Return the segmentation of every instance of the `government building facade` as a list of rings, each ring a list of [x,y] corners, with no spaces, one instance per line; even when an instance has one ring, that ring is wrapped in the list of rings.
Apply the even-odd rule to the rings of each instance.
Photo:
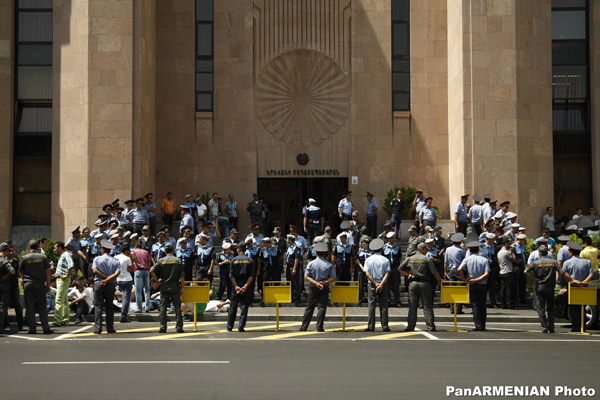
[[[381,206],[387,191],[395,186],[417,187],[432,196],[444,219],[449,219],[461,195],[488,193],[500,201],[508,200],[530,236],[539,233],[545,208],[554,205],[556,217],[573,214],[578,206],[586,209],[598,200],[600,164],[600,1],[585,0],[0,0],[0,173],[0,238],[28,230],[46,230],[53,238],[65,239],[74,226],[93,225],[104,204],[153,192],[158,203],[169,190],[182,205],[184,194],[218,193],[225,199],[232,192],[240,205],[242,225],[250,220],[244,208],[255,191],[266,201],[271,226],[298,223],[303,202],[313,196],[330,216],[344,193],[351,189],[355,206],[366,221],[366,191],[372,192]],[[380,208],[379,227],[388,217]]]

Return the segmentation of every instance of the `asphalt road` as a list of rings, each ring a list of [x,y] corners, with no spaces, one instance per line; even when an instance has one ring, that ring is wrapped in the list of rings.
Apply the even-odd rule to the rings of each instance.
[[[332,332],[342,324],[328,322],[325,333],[297,332],[299,322],[282,323],[283,332],[265,331],[274,327],[273,322],[251,321],[246,333],[224,331],[224,323],[206,322],[197,327],[205,331],[193,332],[193,327],[186,323],[186,333],[178,335],[171,330],[165,335],[156,334],[157,327],[147,323],[119,324],[117,334],[99,336],[91,334],[91,326],[70,326],[51,336],[16,335],[1,337],[2,354],[0,358],[2,399],[62,399],[73,396],[94,399],[115,397],[121,399],[292,399],[301,398],[354,399],[379,398],[428,399],[446,398],[446,386],[471,387],[478,385],[526,385],[547,386],[591,387],[600,392],[597,368],[600,351],[600,335],[580,336],[567,334],[568,326],[559,326],[555,335],[541,334],[536,324],[495,324],[488,326],[489,332],[456,333],[440,331],[450,326],[438,324],[438,331],[432,334],[419,332],[404,333],[402,323],[395,323],[392,333]],[[347,327],[365,327],[358,322]]]

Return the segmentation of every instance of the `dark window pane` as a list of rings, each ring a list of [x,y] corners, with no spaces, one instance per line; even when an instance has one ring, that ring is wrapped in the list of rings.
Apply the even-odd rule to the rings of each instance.
[[[555,157],[554,166],[554,170],[555,188],[559,191],[589,191],[590,187],[589,182],[591,182],[591,162],[590,157],[583,157],[580,155],[576,155],[571,157]],[[586,203],[577,205],[585,207]]]
[[[409,19],[410,11],[409,0],[392,0],[392,21],[408,21]]]
[[[553,42],[552,46],[553,48],[552,59],[553,65],[587,65],[587,44],[584,42]]]
[[[410,109],[410,100],[409,93],[400,93],[394,92],[393,95],[393,110],[398,111],[409,111]]]
[[[587,68],[582,66],[573,66],[569,67],[553,67],[553,98],[558,99],[567,99],[586,98],[588,85],[587,80]]]
[[[408,25],[403,23],[393,23],[393,55],[409,55],[409,42]]]
[[[16,225],[27,225],[31,224],[36,225],[50,225],[51,194],[23,194],[15,193],[15,200],[13,205],[14,209],[14,219],[13,223]]]
[[[410,60],[406,59],[404,60],[393,60],[392,62],[392,66],[393,72],[406,72],[410,71]]]
[[[19,0],[18,4],[19,8],[45,8],[49,9],[52,8],[52,0]]]
[[[18,44],[18,65],[52,65],[52,44],[42,45]]]
[[[51,157],[52,139],[51,135],[17,135],[15,138],[14,147],[15,157]]]
[[[196,72],[213,72],[213,60],[197,60],[196,63]]]
[[[587,104],[571,104],[559,105],[555,104],[553,108],[553,131],[585,131],[589,130],[589,117]]]
[[[212,28],[211,24],[198,24],[197,29],[197,56],[212,56]]]
[[[51,158],[41,159],[24,159],[14,158],[15,178],[15,190],[17,193],[51,191]]]
[[[197,110],[200,111],[212,111],[212,93],[197,93]]]
[[[591,145],[591,139],[589,134],[585,133],[555,133],[553,137],[554,155],[589,155],[589,149]]]
[[[552,40],[578,39],[586,39],[586,11],[552,11]]]
[[[37,100],[48,100],[52,99],[52,67],[18,67],[18,99]]]
[[[552,0],[552,7],[555,8],[582,8],[586,7],[586,1],[588,0]]]
[[[27,42],[32,41],[41,42],[45,41],[52,42],[52,30],[53,26],[52,21],[52,12],[19,12],[18,42]]]
[[[18,132],[21,133],[44,132],[52,132],[52,108],[43,108],[25,107],[16,117],[20,116],[20,120],[17,120]]]
[[[196,76],[196,91],[212,91],[213,89],[213,74],[211,73],[197,73]]]
[[[213,4],[213,0],[196,0],[196,21],[213,21],[214,17]]]
[[[393,73],[392,78],[392,90],[395,91],[409,91],[410,89],[410,74],[408,73]]]

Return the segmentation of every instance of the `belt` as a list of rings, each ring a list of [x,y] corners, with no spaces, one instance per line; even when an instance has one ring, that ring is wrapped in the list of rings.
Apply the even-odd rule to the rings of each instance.
[[[313,224],[320,224],[320,221],[318,220],[310,220],[309,222]]]

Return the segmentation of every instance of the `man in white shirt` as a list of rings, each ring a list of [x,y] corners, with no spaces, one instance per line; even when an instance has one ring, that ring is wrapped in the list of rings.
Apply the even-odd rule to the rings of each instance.
[[[120,323],[132,322],[128,317],[129,307],[131,300],[133,281],[132,273],[134,269],[131,258],[131,254],[129,246],[123,246],[121,253],[114,257],[120,262],[120,273],[117,279],[117,283],[119,288],[122,293],[122,307],[120,319]]]
[[[94,296],[93,289],[86,286],[87,279],[81,277],[76,280],[74,288],[70,291],[69,296],[70,299],[69,304],[70,307],[76,314],[75,324],[79,324],[83,322],[83,316],[92,313]]]

